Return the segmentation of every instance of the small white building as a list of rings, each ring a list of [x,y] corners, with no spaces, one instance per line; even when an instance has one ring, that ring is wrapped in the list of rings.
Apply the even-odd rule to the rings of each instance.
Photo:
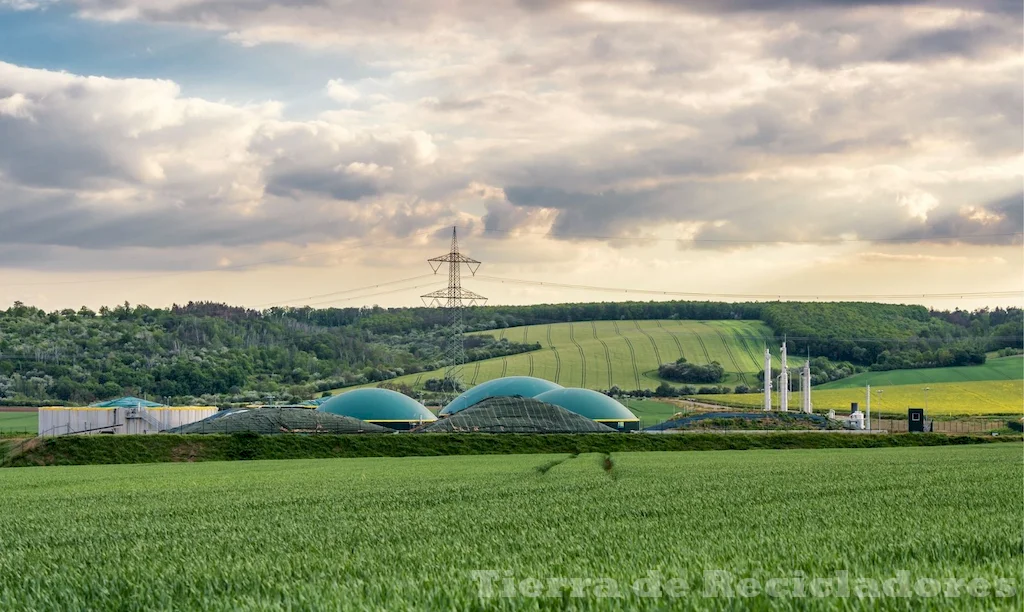
[[[215,414],[218,408],[208,406],[167,406],[132,397],[128,397],[83,407],[43,407],[38,410],[38,436],[52,436],[72,434],[143,434],[155,433],[201,420]]]
[[[851,413],[849,418],[849,422],[852,428],[856,430],[865,430],[865,414],[859,408],[858,404],[854,403],[851,406]]]

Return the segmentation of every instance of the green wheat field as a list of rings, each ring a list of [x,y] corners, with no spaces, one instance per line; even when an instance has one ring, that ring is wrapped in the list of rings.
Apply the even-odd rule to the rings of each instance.
[[[0,608],[6,611],[129,610],[550,609],[702,609],[728,606],[791,609],[881,608],[1020,609],[1021,509],[1023,505],[1021,447],[1018,443],[973,446],[829,450],[616,453],[609,472],[601,455],[462,456],[49,467],[0,470],[3,509],[0,526]],[[856,580],[957,581],[983,580],[990,586],[983,597],[930,595],[875,599],[750,596],[711,600],[703,596],[708,571],[743,579],[831,578],[841,571]],[[576,578],[612,581],[619,590],[565,590],[536,598],[519,581]],[[652,574],[677,580],[670,592],[634,591],[631,584]],[[514,590],[483,593],[473,571],[497,572]]]

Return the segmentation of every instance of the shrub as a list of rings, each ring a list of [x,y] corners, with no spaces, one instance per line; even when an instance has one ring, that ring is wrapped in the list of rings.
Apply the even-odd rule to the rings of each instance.
[[[680,382],[714,383],[722,381],[725,372],[723,366],[716,360],[707,365],[703,366],[688,363],[684,357],[680,357],[676,362],[659,366],[658,373],[659,377]]]

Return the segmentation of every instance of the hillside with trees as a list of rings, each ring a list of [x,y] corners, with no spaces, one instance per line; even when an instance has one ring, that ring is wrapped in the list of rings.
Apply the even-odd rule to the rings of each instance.
[[[444,367],[445,312],[426,308],[276,308],[260,311],[212,303],[195,303],[163,309],[125,304],[111,308],[67,310],[48,312],[18,303],[0,313],[0,402],[10,404],[83,403],[124,394],[143,395],[163,401],[239,402],[260,400],[293,401],[327,389],[388,380],[406,374]],[[972,311],[930,311],[924,307],[858,303],[738,303],[677,301],[491,306],[466,310],[466,331],[494,330],[521,325],[594,320],[680,319],[684,320],[761,319],[770,326],[779,342],[784,336],[792,355],[812,354],[816,380],[827,381],[867,368],[878,370],[984,363],[986,351],[1020,350],[1024,334],[1020,308]],[[467,358],[472,361],[535,350],[539,347],[485,335],[467,337]]]
[[[1021,309],[997,309],[972,312],[958,311],[948,312],[930,311],[922,306],[907,306],[870,303],[801,303],[779,302],[764,305],[760,317],[775,333],[788,341],[791,353],[826,357],[833,361],[844,361],[878,370],[974,365],[984,363],[986,353],[1004,348],[1021,348],[1024,331]]]
[[[278,313],[266,313],[204,302],[164,310],[126,304],[93,312],[86,308],[48,313],[19,303],[0,313],[0,402],[38,405],[53,400],[82,403],[129,393],[165,401],[235,401],[307,399],[314,392],[342,385],[379,381],[443,365],[444,330],[416,329],[397,334],[376,331],[358,319],[347,325],[327,327]],[[469,342],[466,355],[472,359],[484,359],[536,349],[536,345],[523,345],[486,336]]]

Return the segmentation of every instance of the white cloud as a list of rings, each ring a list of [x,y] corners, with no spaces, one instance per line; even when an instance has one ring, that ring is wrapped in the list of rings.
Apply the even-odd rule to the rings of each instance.
[[[37,9],[48,4],[57,1],[55,0],[0,0],[0,8],[4,7],[8,7],[13,10],[18,11],[24,11]]]
[[[181,96],[180,87],[169,81],[88,77],[21,67],[0,62],[0,207],[5,220],[0,235],[7,246],[40,247],[72,247],[114,251],[136,245],[170,249],[204,246],[237,247],[281,243],[297,245],[374,232],[376,227],[408,226],[413,218],[421,228],[444,218],[444,208],[390,206],[394,193],[406,194],[413,170],[432,163],[438,153],[429,134],[414,130],[370,130],[326,121],[284,121],[279,103],[240,106]]]
[[[928,217],[928,213],[935,209],[939,206],[939,200],[933,195],[923,191],[919,191],[912,193],[901,194],[897,196],[897,203],[904,208],[910,217],[922,221],[926,221]]]
[[[3,114],[22,119],[32,119],[31,108],[31,103],[25,95],[18,93],[5,98],[0,99],[0,114]]]
[[[357,100],[361,97],[359,91],[355,88],[345,84],[342,79],[331,79],[327,85],[327,95],[332,99],[340,103],[349,104]]]
[[[299,120],[277,102],[244,106],[185,96],[177,84],[166,80],[88,77],[0,64],[0,135],[15,146],[0,147],[0,183],[16,211],[8,235],[16,241],[104,248],[89,230],[136,232],[151,244],[233,248],[306,245],[365,232],[411,232],[461,219],[468,225],[532,235],[545,232],[681,239],[683,247],[740,245],[744,239],[806,240],[839,237],[943,236],[1011,224],[984,206],[1019,190],[1022,168],[1020,27],[980,8],[881,7],[874,3],[779,1],[780,10],[750,10],[753,0],[706,2],[472,2],[468,0],[279,2],[218,0],[79,0],[81,15],[95,20],[141,20],[214,30],[239,43],[329,47],[360,66],[349,75],[331,66],[312,91],[288,93],[333,101],[331,111]],[[46,231],[40,205],[75,219],[80,230]]]

